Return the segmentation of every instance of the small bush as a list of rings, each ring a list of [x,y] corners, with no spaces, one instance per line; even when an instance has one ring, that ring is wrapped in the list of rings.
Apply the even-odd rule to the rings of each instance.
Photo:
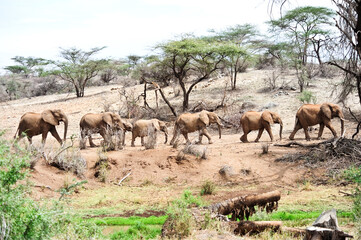
[[[182,151],[187,154],[190,154],[202,159],[207,159],[209,154],[208,153],[208,148],[205,146],[196,146],[191,144],[187,144]]]
[[[100,151],[99,153],[98,151],[98,159],[96,163],[94,168],[96,169],[94,176],[99,179],[99,181],[106,183],[108,176],[108,172],[111,167],[110,166],[107,155],[106,154],[104,151]]]
[[[215,184],[212,182],[208,180],[204,182],[201,187],[200,195],[212,195],[214,193],[215,189]]]
[[[44,156],[48,164],[52,166],[56,167],[62,170],[68,171],[73,173],[80,177],[84,177],[84,175],[87,169],[87,163],[85,159],[81,156],[80,149],[78,148],[74,148],[70,146],[71,147],[63,147],[59,149],[60,150],[54,152],[44,153]]]
[[[316,104],[317,100],[316,95],[315,97],[311,91],[304,90],[298,97],[299,100],[303,103],[311,103],[311,102],[315,104]]]
[[[180,239],[189,235],[191,231],[195,224],[191,213],[189,209],[191,207],[197,207],[202,205],[201,199],[192,195],[191,191],[185,190],[182,195],[180,199],[174,200],[168,208],[167,211],[168,219],[165,224],[171,231],[170,235],[174,235]]]
[[[269,145],[267,144],[262,144],[261,148],[262,146],[262,154],[268,154],[269,150]]]

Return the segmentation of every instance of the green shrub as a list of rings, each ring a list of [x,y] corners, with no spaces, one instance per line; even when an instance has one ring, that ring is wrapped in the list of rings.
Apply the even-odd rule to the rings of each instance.
[[[317,101],[316,95],[315,97],[311,91],[304,90],[298,97],[299,100],[303,103],[311,103],[311,102],[315,104]]]
[[[215,189],[215,184],[212,182],[208,180],[204,182],[201,187],[200,195],[210,195],[214,193]]]
[[[58,201],[51,204],[45,203],[41,204],[31,199],[28,195],[30,188],[26,183],[29,164],[31,161],[31,155],[19,146],[15,145],[16,149],[12,149],[11,144],[1,138],[0,132],[0,225],[0,239],[48,239],[52,237],[59,239],[88,239],[94,236],[98,238],[102,236],[99,228],[93,223],[89,223],[77,220],[73,214],[66,212],[63,206]],[[70,236],[71,233],[71,237],[64,237],[65,235]]]
[[[200,198],[192,195],[191,191],[185,190],[182,195],[180,199],[174,200],[168,208],[167,211],[168,218],[167,222],[170,230],[171,228],[175,235],[176,234],[177,238],[182,238],[189,235],[193,226],[195,225],[194,220],[189,209],[191,207],[199,207],[203,204]]]

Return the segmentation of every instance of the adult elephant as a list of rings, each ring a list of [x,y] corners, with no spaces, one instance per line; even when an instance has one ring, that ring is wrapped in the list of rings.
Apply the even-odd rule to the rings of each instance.
[[[247,135],[247,134],[253,130],[259,130],[257,138],[256,137],[255,142],[258,142],[265,128],[268,133],[271,139],[272,142],[274,139],[271,128],[271,124],[278,123],[280,124],[280,129],[279,136],[280,134],[280,139],[282,139],[282,133],[283,125],[282,121],[280,117],[277,113],[269,111],[259,112],[251,111],[247,111],[249,112],[244,113],[240,120],[240,123],[243,129],[243,134],[240,139],[243,142],[248,142]]]
[[[110,112],[106,112],[97,114],[91,113],[86,114],[81,118],[80,123],[81,139],[80,146],[81,150],[86,148],[86,138],[88,135],[90,147],[96,147],[92,139],[91,134],[98,133],[103,137],[105,143],[111,143],[111,136],[119,134],[121,129],[123,134],[122,137],[122,145],[125,146],[125,131],[132,131],[132,125],[127,122],[122,120],[118,114]]]
[[[175,122],[173,137],[170,143],[172,146],[177,139],[180,133],[181,133],[189,144],[191,142],[188,138],[188,133],[199,131],[199,141],[196,143],[202,143],[202,139],[203,135],[207,137],[209,144],[213,143],[209,134],[206,127],[213,123],[217,123],[218,127],[219,134],[219,138],[221,138],[221,127],[223,126],[217,114],[215,113],[204,110],[197,113],[185,113],[180,115]]]
[[[135,140],[137,137],[141,137],[141,145],[144,146],[144,137],[148,136],[149,130],[150,132],[153,127],[156,131],[160,131],[164,132],[165,136],[165,141],[164,143],[166,144],[168,140],[168,132],[167,128],[166,123],[157,119],[144,120],[142,120],[144,119],[138,120],[133,124],[132,137],[132,141],[131,145],[132,147],[136,146],[134,144]]]
[[[28,112],[24,114],[21,118],[16,132],[14,137],[15,139],[17,135],[18,140],[19,140],[26,135],[31,145],[32,143],[32,137],[37,135],[42,134],[42,143],[44,147],[46,140],[49,131],[55,139],[62,145],[66,138],[68,126],[68,119],[64,112],[60,109],[49,109],[40,113]],[[62,140],[56,130],[55,126],[59,125],[61,121],[64,123],[64,139]]]
[[[297,112],[296,117],[295,125],[294,129],[289,138],[293,140],[296,133],[299,129],[303,128],[305,133],[306,140],[309,141],[310,137],[308,131],[308,126],[313,126],[319,124],[320,126],[317,139],[320,139],[322,135],[325,126],[330,129],[335,138],[337,134],[331,123],[331,119],[335,117],[340,118],[341,124],[341,136],[345,135],[344,134],[344,116],[341,109],[338,105],[330,103],[325,103],[321,104],[305,104],[301,106]]]

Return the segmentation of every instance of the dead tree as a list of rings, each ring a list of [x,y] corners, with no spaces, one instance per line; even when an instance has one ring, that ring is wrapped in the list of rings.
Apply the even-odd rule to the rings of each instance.
[[[353,238],[353,236],[346,233],[340,230],[338,226],[338,223],[335,209],[333,209],[322,213],[311,226],[306,229],[306,233],[305,240],[344,240],[348,238]]]
[[[262,211],[265,209],[267,213],[277,210],[278,206],[278,202],[282,196],[278,190],[270,192],[259,194],[254,194],[242,196],[234,198],[218,203],[212,205],[207,208],[215,213],[222,215],[227,215],[232,214],[231,219],[232,220],[240,219],[242,221],[246,217],[247,221],[256,211],[255,206],[258,206],[258,209]]]

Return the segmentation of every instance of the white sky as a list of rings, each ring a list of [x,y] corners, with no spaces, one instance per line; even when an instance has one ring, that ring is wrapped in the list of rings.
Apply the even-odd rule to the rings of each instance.
[[[248,23],[258,25],[260,30],[266,30],[264,22],[270,20],[268,0],[132,0],[0,0],[0,72],[6,66],[15,65],[11,58],[15,56],[34,57],[40,57],[54,60],[58,58],[60,48],[76,47],[85,50],[95,47],[108,46],[97,55],[98,58],[109,57],[116,59],[123,58],[131,54],[145,55],[150,53],[150,48],[160,42],[165,41],[184,33],[193,33],[197,35],[205,34],[210,29],[220,30],[234,25]],[[292,0],[292,5],[286,5],[285,8],[290,9],[302,5],[322,6],[333,8],[330,0]],[[278,13],[279,7],[274,7],[274,13]]]

